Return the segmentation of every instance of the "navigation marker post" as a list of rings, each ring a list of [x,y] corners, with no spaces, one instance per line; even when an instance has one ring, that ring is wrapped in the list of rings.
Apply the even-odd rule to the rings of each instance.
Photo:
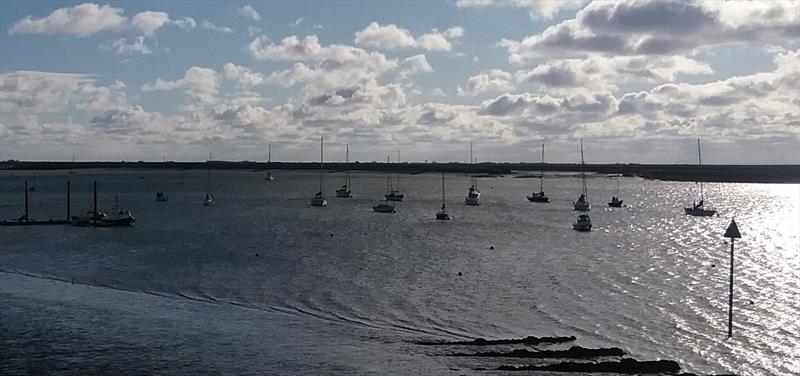
[[[741,237],[738,227],[733,217],[723,236],[731,239],[730,258],[730,269],[729,292],[729,306],[728,329],[728,338],[732,337],[733,303],[734,268],[734,243],[736,239]]]

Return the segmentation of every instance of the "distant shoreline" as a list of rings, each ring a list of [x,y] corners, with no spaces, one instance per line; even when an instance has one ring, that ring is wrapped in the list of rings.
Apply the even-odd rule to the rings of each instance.
[[[606,174],[619,174],[657,180],[756,183],[800,183],[800,165],[721,165],[635,164],[587,164],[583,167],[579,164],[549,163],[496,163],[486,162],[473,165],[465,163],[449,162],[451,163],[393,163],[390,170],[414,174],[435,172],[488,174],[493,175],[514,175],[522,171],[573,172],[585,171]],[[198,162],[76,162],[10,161],[1,161],[0,170],[58,170],[101,169],[171,169],[182,170],[193,169],[270,170],[315,170],[319,168],[319,162],[236,162],[220,161]],[[372,162],[352,162],[348,165],[336,162],[325,162],[325,170],[333,170],[384,171],[388,168],[386,163]]]

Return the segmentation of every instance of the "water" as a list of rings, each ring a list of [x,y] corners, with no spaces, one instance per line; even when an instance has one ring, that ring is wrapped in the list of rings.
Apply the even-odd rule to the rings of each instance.
[[[613,210],[604,204],[615,193],[615,179],[595,175],[588,181],[594,231],[580,234],[570,228],[578,213],[570,210],[581,184],[573,175],[558,175],[545,181],[551,204],[528,203],[524,195],[538,189],[538,179],[480,178],[481,207],[466,207],[462,201],[469,183],[463,175],[447,175],[447,198],[452,221],[434,221],[441,195],[439,174],[404,175],[401,184],[407,198],[393,215],[370,212],[384,190],[385,176],[375,173],[353,173],[353,200],[331,197],[344,178],[339,174],[326,174],[329,207],[309,208],[308,201],[318,189],[318,173],[275,171],[276,181],[264,181],[264,172],[212,171],[212,189],[217,205],[203,207],[206,171],[78,171],[78,173],[0,171],[0,216],[12,218],[23,213],[21,182],[35,180],[36,192],[31,194],[31,218],[42,219],[64,217],[64,180],[72,179],[74,213],[91,208],[91,180],[100,181],[100,207],[110,208],[116,196],[138,219],[133,228],[77,228],[68,226],[0,227],[0,349],[0,373],[21,373],[33,369],[69,372],[262,374],[267,373],[318,373],[485,374],[473,369],[523,362],[438,356],[448,351],[415,345],[414,340],[519,337],[529,335],[575,335],[582,346],[620,346],[637,359],[675,359],[686,371],[759,375],[800,374],[800,185],[706,184],[706,197],[722,215],[703,219],[683,215],[683,207],[696,194],[694,184],[623,178],[621,196],[629,206]],[[726,340],[729,245],[721,235],[734,215],[744,238],[737,241],[734,337]],[[155,192],[164,188],[169,195],[169,203],[155,202]]]

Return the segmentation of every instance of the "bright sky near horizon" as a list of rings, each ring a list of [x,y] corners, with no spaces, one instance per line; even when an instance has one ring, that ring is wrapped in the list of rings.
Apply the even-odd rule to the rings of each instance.
[[[480,161],[538,161],[541,142],[547,143],[547,161],[579,162],[578,140],[583,139],[588,163],[695,163],[697,137],[702,138],[704,163],[800,163],[800,1],[714,1],[456,0],[435,1],[302,1],[298,2],[118,1],[97,4],[63,1],[0,1],[0,159],[71,160],[74,152],[80,160],[205,160],[210,152],[219,160],[265,160],[267,144],[272,144],[273,160],[316,160],[320,135],[325,135],[327,160],[344,160],[344,145],[349,143],[351,160],[380,161],[400,150],[402,160],[467,161],[471,141]]]

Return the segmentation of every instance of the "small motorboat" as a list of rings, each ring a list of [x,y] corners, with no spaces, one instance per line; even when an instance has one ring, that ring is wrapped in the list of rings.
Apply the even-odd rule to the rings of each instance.
[[[210,206],[214,204],[214,196],[209,193],[207,193],[204,200],[203,205],[206,206]]]
[[[621,207],[623,203],[623,200],[621,200],[616,196],[612,196],[612,198],[610,202],[608,202],[608,206],[611,207]]]
[[[573,203],[573,206],[574,210],[579,211],[589,211],[591,210],[591,206],[587,200],[585,194],[581,194],[578,198],[576,202]]]
[[[160,192],[156,192],[156,200],[160,202],[166,202],[168,201],[168,197],[164,191],[158,191]]]
[[[102,213],[103,215],[98,218],[94,219],[94,226],[129,226],[133,224],[135,220],[130,211],[117,207],[116,207],[108,214]]]
[[[549,203],[549,199],[547,195],[542,191],[541,191],[537,193],[532,193],[531,195],[527,196],[527,198],[530,202]]]
[[[592,227],[592,226],[590,218],[587,214],[581,214],[580,216],[579,214],[577,221],[573,223],[573,229],[577,231],[583,231],[581,232],[590,231]]]
[[[327,201],[322,194],[322,192],[319,192],[311,199],[310,204],[311,206],[322,207],[328,206],[327,205]]]
[[[396,213],[395,206],[387,202],[382,202],[372,207],[373,211],[380,213]]]

